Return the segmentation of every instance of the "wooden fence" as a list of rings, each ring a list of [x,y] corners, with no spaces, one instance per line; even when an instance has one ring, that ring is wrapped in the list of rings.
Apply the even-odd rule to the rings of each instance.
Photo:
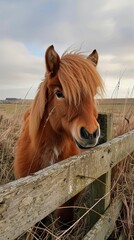
[[[107,209],[102,217],[96,223],[83,239],[86,240],[92,239],[99,240],[108,238],[114,229],[114,224],[119,214],[121,207],[121,203],[120,199],[116,199],[109,207],[110,195],[111,169],[130,154],[134,151],[134,130],[100,145],[77,156],[72,157],[29,176],[9,183],[0,187],[0,240],[13,240],[26,231],[36,223],[45,217],[68,200],[84,189],[88,186],[94,183],[95,179],[101,178],[105,179],[106,185],[103,184],[103,190],[105,197],[104,206],[103,210]],[[111,115],[108,116],[110,117],[101,119],[103,125],[104,124],[103,119],[106,125],[111,119]],[[109,126],[107,129],[107,136],[111,136],[111,132]],[[115,214],[110,217],[114,210]],[[114,216],[115,220],[112,220]]]

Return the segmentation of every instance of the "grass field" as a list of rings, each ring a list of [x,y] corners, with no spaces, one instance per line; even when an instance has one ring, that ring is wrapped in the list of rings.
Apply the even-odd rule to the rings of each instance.
[[[0,142],[0,180],[1,184],[5,183],[13,179],[12,164],[14,156],[14,149],[15,143],[17,140],[21,127],[23,119],[23,115],[26,110],[30,107],[31,103],[31,101],[25,102],[27,101],[23,102],[10,104],[0,104],[0,133],[1,137]],[[99,100],[98,103],[98,111],[102,113],[113,113],[113,137],[117,136],[132,129],[134,129],[134,99],[108,99],[106,100]]]
[[[30,106],[26,104],[21,103],[23,104],[12,103],[14,104],[0,104],[0,115],[5,114],[9,115],[9,116],[13,115],[11,116],[19,115],[23,114],[25,110]]]
[[[23,103],[5,104],[0,104],[0,137],[1,135],[0,142],[0,184],[4,184],[10,181],[14,180],[13,169],[14,150],[15,144],[20,133],[23,119],[23,115],[26,109],[30,108],[30,102],[21,102]],[[98,111],[101,113],[113,113],[113,137],[118,136],[134,128],[134,99],[110,99],[106,100],[98,100]],[[133,196],[134,182],[134,157],[133,155],[129,157],[131,160],[124,163],[123,167],[119,165],[115,171],[116,171],[117,176],[119,172],[122,172],[122,181],[118,182],[115,195],[118,193],[123,197],[124,201],[124,205],[123,220],[121,220],[125,230],[131,237],[127,239],[133,239],[131,228],[131,225],[133,229],[134,223],[133,219],[134,213],[134,204],[132,196]]]
[[[126,99],[105,99],[97,100],[98,110],[100,112],[108,113],[119,114],[126,116],[127,115],[131,112],[134,113],[134,98]],[[10,115],[23,114],[26,109],[30,106],[32,101],[25,101],[27,100],[16,103],[12,103],[4,104],[6,103],[0,104],[0,114],[1,114],[5,113]]]

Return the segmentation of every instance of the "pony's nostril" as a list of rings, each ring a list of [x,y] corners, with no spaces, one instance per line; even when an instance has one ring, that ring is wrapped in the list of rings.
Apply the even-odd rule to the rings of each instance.
[[[87,128],[82,127],[80,130],[80,134],[83,139],[88,139],[92,140],[97,138],[99,135],[99,128],[98,128],[91,134],[85,129]]]
[[[87,139],[88,139],[90,134],[89,133],[83,126],[80,130],[80,134],[82,138]]]
[[[93,137],[96,138],[97,134],[97,130],[93,133]]]

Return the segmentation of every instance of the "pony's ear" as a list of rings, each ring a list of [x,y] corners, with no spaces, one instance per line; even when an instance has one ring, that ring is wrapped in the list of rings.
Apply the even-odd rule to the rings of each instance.
[[[46,67],[47,72],[50,73],[50,76],[53,77],[55,76],[59,68],[60,61],[60,57],[59,56],[55,50],[53,45],[51,45],[51,47],[50,45],[46,51],[45,57]]]
[[[97,65],[98,61],[98,53],[96,49],[94,50],[93,51],[87,58],[88,59],[90,59],[95,66]]]

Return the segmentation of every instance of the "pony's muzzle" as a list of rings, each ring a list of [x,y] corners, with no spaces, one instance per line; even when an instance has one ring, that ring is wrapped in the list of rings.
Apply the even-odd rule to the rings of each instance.
[[[86,128],[82,127],[81,126],[80,133],[81,140],[80,142],[76,142],[79,148],[87,148],[94,147],[98,142],[98,140],[100,136],[100,127],[98,126],[97,128],[92,134],[88,132]]]

